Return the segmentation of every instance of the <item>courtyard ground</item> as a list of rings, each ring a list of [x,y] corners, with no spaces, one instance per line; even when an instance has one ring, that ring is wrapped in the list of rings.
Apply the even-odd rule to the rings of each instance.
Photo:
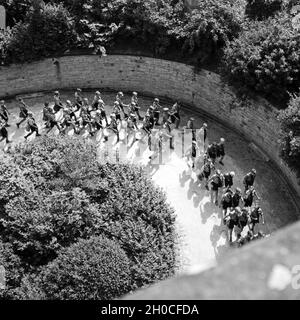
[[[196,272],[207,268],[218,262],[231,250],[238,250],[228,246],[226,234],[226,228],[222,225],[221,216],[221,209],[210,203],[210,193],[202,186],[197,183],[196,175],[190,171],[185,160],[178,153],[172,153],[164,165],[145,166],[149,174],[157,185],[161,187],[167,194],[168,200],[175,210],[177,218],[177,225],[180,236],[180,250],[181,267],[180,272]],[[265,215],[266,225],[257,225],[257,229],[269,234],[280,228],[293,222],[298,219],[300,214],[285,183],[276,170],[263,156],[255,151],[248,142],[239,135],[220,124],[211,120],[197,111],[189,108],[183,108],[181,115],[181,126],[185,125],[189,117],[193,116],[195,120],[195,127],[200,128],[204,122],[208,122],[208,141],[217,141],[223,136],[226,140],[225,145],[226,149],[225,166],[217,165],[222,172],[235,171],[234,187],[240,187],[243,191],[242,177],[253,168],[257,169],[256,189],[261,199],[260,203]],[[18,116],[19,112],[18,104],[15,100],[6,102],[11,114],[10,119],[12,126],[8,128],[10,139],[16,142],[24,141],[25,129],[24,123],[18,131],[16,124],[19,120]],[[52,94],[42,94],[25,96],[25,101],[33,112],[40,128],[43,128],[42,115],[42,106],[45,101],[52,102]],[[131,161],[145,165],[149,158],[146,142],[141,154],[133,154]],[[139,100],[143,114],[154,98],[140,97]],[[116,93],[106,92],[102,96],[108,106],[113,104]],[[62,92],[62,101],[73,98],[73,93],[67,92]],[[170,102],[161,101],[163,107],[171,107]],[[93,94],[88,92],[83,94],[92,100]],[[124,102],[129,103],[130,96],[126,94]],[[113,138],[112,136],[108,143],[113,148],[117,148],[111,145]],[[5,149],[5,143],[0,143],[0,148]],[[57,133],[56,129],[49,135]]]

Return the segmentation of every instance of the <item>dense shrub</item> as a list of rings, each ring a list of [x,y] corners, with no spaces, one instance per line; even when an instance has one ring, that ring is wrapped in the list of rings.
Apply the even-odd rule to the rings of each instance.
[[[20,258],[13,252],[12,246],[8,243],[2,243],[0,240],[0,267],[4,268],[4,273],[3,277],[4,283],[0,283],[6,287],[0,289],[0,299],[12,299],[15,295],[14,290],[20,286],[24,271]]]
[[[6,10],[7,22],[8,27],[12,27],[17,23],[24,20],[26,16],[26,15],[30,8],[32,4],[32,0],[0,0],[0,5],[4,6]]]
[[[186,59],[190,62],[199,61],[206,63],[218,58],[227,42],[236,37],[241,27],[244,8],[244,0],[236,0],[233,5],[230,0],[207,0],[199,2],[199,7],[192,11],[188,9],[184,0],[147,0],[115,0],[111,1],[85,0],[68,0],[63,2],[64,8],[59,0],[48,0],[46,5],[39,2],[32,7],[27,4],[21,3],[26,9],[26,15],[20,14],[10,36],[2,46],[2,59],[5,63],[29,61],[35,59],[61,53],[68,49],[77,48],[92,49],[96,53],[102,45],[110,49],[117,47],[140,46],[146,52],[156,56]],[[16,1],[11,1],[15,4],[11,7],[17,7]]]
[[[21,299],[44,297],[39,286],[36,282],[42,266],[46,266],[59,256],[61,252],[83,239],[87,240],[95,236],[103,236],[117,243],[124,251],[128,259],[130,268],[128,290],[132,290],[173,275],[176,267],[176,237],[174,212],[167,203],[165,195],[151,181],[140,167],[123,164],[101,163],[97,161],[98,154],[95,144],[73,137],[42,137],[41,139],[16,146],[4,160],[0,172],[0,180],[6,182],[0,185],[0,199],[2,203],[0,221],[0,237],[4,243],[10,243],[27,270],[21,286],[15,290]]]
[[[295,95],[291,97],[288,108],[280,112],[279,118],[281,123],[282,131],[282,136],[281,141],[282,145],[281,154],[284,160],[288,163],[290,167],[297,171],[298,177],[300,177],[300,95]]]
[[[252,19],[263,20],[269,18],[282,9],[284,2],[284,0],[247,0],[246,13],[247,16]]]
[[[66,192],[54,192],[49,195],[33,192],[25,196],[19,197],[9,202],[6,206],[6,215],[0,221],[2,232],[1,236],[3,240],[12,244],[22,258],[24,262],[34,266],[43,265],[55,258],[62,247],[66,247],[75,242],[80,238],[87,238],[96,232],[99,214],[96,207],[89,203],[87,195],[83,191],[76,189]]]
[[[190,15],[185,26],[183,28],[184,49],[188,50],[190,54],[197,52],[198,54],[198,58],[204,62],[222,53],[222,49],[226,46],[228,42],[237,37],[241,29],[243,18],[243,11],[240,2],[234,6],[231,1],[224,0],[220,1],[214,0],[206,0],[204,1],[200,1],[197,7]]]
[[[130,266],[129,261],[125,253],[116,242],[107,239],[102,237],[97,238],[91,238],[88,240],[81,240],[77,243],[62,251],[56,259],[45,267],[43,269],[37,281],[40,289],[44,292],[47,299],[99,300],[104,300],[118,297],[128,292],[130,281]]]
[[[20,22],[15,25],[11,31],[10,37],[6,45],[3,50],[5,50],[6,62],[25,62],[61,53],[72,47],[76,39],[76,34],[74,30],[72,20],[67,10],[61,5],[42,4],[33,10],[28,12],[24,22]]]
[[[290,15],[286,13],[282,13],[281,15],[275,18],[271,18],[265,21],[249,23],[246,28],[237,39],[233,40],[225,51],[225,56],[224,61],[226,70],[233,80],[259,92],[269,98],[286,102],[289,97],[288,92],[292,93],[298,91],[300,76],[300,40],[298,32],[294,27]]]

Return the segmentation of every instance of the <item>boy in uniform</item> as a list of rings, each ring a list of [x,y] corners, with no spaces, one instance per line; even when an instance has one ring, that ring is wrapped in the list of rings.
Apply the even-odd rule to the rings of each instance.
[[[255,181],[256,175],[256,170],[254,169],[252,169],[251,172],[247,173],[244,177],[243,179],[243,183],[245,187],[245,193],[249,188],[249,187],[253,186]]]
[[[258,206],[251,210],[250,215],[250,221],[249,225],[250,229],[254,235],[254,231],[255,225],[259,223],[260,222],[260,218],[262,218],[262,224],[265,224],[264,216],[263,212],[261,208]]]
[[[131,100],[131,104],[134,104],[134,112],[137,114],[138,118],[140,121],[144,119],[143,118],[140,114],[139,112],[140,108],[138,102],[138,96],[137,92],[133,92]]]
[[[180,120],[180,106],[177,101],[172,107],[170,113],[170,117],[172,124],[175,124],[175,128],[177,129],[179,128]]]
[[[224,223],[225,225],[225,218],[227,214],[227,210],[231,208],[232,206],[232,192],[230,189],[222,195],[221,202],[222,214]]]
[[[4,100],[1,100],[0,103],[0,118],[1,118],[5,121],[5,125],[6,127],[10,127],[9,123],[8,125],[9,115],[11,113],[9,113]]]
[[[257,200],[261,200],[260,199],[255,190],[253,186],[249,186],[251,187],[246,191],[243,201],[244,201],[244,206],[247,207],[251,207],[253,203],[254,197],[258,198],[257,199]]]
[[[60,94],[59,91],[55,91],[54,94],[54,105],[53,109],[55,113],[58,113],[62,108],[63,110],[63,105],[60,98]]]
[[[3,142],[1,141],[6,140],[6,144],[11,143],[11,142],[8,137],[8,132],[6,128],[6,123],[4,119],[0,118],[0,134],[2,138],[1,138],[0,142]]]
[[[211,200],[212,204],[214,202],[217,207],[218,203],[218,191],[223,185],[223,175],[222,175],[220,170],[216,170],[216,173],[209,179],[208,183],[211,182]],[[215,201],[212,200],[215,199]]]
[[[38,127],[33,116],[33,114],[32,112],[28,112],[27,129],[29,130],[26,130],[31,132],[24,137],[27,141],[27,138],[33,134],[35,131],[36,133],[36,137],[41,136],[39,133]]]
[[[240,201],[243,201],[241,189],[237,188],[236,188],[235,192],[232,197],[232,204],[233,208],[237,208],[236,207],[240,206]]]
[[[219,143],[217,145],[217,158],[220,158],[219,163],[222,165],[224,165],[223,160],[225,156],[225,145],[224,147],[225,139],[223,138],[221,138]]]
[[[232,172],[224,174],[225,189],[226,187],[227,189],[232,187],[233,185],[233,179],[235,175],[235,172],[232,171]]]
[[[22,120],[16,124],[18,129],[19,129],[20,125],[27,119],[28,115],[29,108],[25,103],[23,99],[19,99],[20,105],[19,104],[20,111],[19,116]]]
[[[159,103],[159,99],[157,98],[155,98],[152,106],[153,106],[154,123],[154,124],[158,126],[160,125],[159,121],[160,113],[162,108]]]

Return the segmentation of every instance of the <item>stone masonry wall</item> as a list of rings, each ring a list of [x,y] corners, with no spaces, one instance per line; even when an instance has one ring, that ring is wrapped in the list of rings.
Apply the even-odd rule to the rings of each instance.
[[[265,101],[261,99],[238,105],[236,97],[232,90],[222,82],[219,75],[205,70],[195,73],[193,67],[185,64],[152,58],[120,55],[113,55],[101,58],[93,55],[86,55],[82,56],[65,56],[58,59],[59,64],[54,64],[52,59],[21,65],[15,65],[8,67],[0,67],[0,97],[14,96],[18,94],[59,89],[70,89],[78,87],[85,88],[103,88],[127,91],[137,91],[143,94],[168,98],[199,109],[204,112],[239,132],[262,149],[279,167],[287,180],[299,196],[300,188],[294,175],[281,160],[278,154],[279,150],[278,138],[280,126],[276,119],[277,111]],[[295,199],[299,204],[299,197]]]

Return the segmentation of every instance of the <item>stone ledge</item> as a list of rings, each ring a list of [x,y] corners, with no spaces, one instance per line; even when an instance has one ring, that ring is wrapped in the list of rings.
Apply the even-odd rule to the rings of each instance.
[[[162,282],[147,289],[139,291],[132,295],[127,295],[122,299],[129,300],[171,300],[230,299],[300,299],[300,222],[282,229],[273,234],[270,238],[251,243],[240,249],[235,250],[220,264],[214,268],[192,276],[184,276]],[[292,274],[292,269],[299,264],[298,275],[298,281],[296,278],[296,273]],[[299,285],[299,289],[293,289],[292,282]]]

